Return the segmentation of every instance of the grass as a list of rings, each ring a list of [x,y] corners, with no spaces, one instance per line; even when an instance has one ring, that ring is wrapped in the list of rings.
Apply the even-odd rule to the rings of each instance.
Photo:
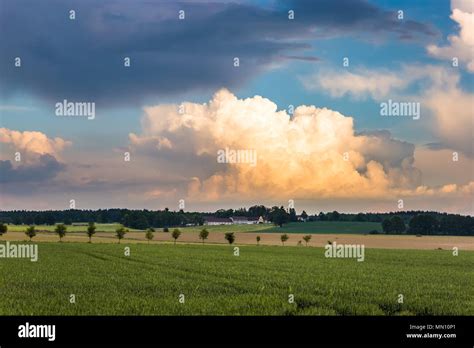
[[[388,250],[366,249],[365,262],[358,262],[353,259],[329,259],[324,257],[324,248],[240,246],[240,256],[234,256],[232,246],[192,245],[130,245],[131,257],[124,256],[125,244],[39,243],[39,259],[37,263],[22,259],[0,259],[0,315],[474,315],[474,252],[462,252],[455,258],[450,251]],[[69,304],[69,294],[76,294],[76,304]],[[288,304],[288,294],[294,294],[296,303]],[[397,294],[404,294],[404,304],[397,303]],[[185,304],[178,303],[179,294],[185,294]]]

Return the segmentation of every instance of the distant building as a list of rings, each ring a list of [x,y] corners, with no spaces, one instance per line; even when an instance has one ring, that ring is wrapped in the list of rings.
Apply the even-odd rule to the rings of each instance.
[[[259,223],[259,218],[257,217],[249,217],[248,219],[248,223],[256,224]]]
[[[204,217],[204,224],[207,225],[220,225],[243,224],[257,224],[264,223],[266,222],[262,216],[258,217],[254,217],[236,216],[228,218],[219,218],[211,216],[206,216],[208,217]]]
[[[253,222],[248,220],[250,219],[249,218],[244,216],[234,216],[230,218],[234,224],[252,224]]]

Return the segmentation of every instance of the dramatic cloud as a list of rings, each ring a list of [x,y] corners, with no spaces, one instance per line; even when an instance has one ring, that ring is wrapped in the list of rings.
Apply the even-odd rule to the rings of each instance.
[[[432,26],[409,19],[401,21],[397,18],[397,11],[386,11],[365,0],[295,0],[293,1],[281,0],[277,2],[282,9],[291,9],[295,11],[295,18],[307,25],[311,26],[314,33],[320,37],[324,37],[340,35],[347,35],[354,32],[377,34],[378,37],[387,33],[395,34],[399,39],[404,40],[413,39],[421,35],[426,36],[435,36],[436,32]]]
[[[28,155],[38,156],[47,154],[56,157],[58,157],[65,147],[70,145],[72,143],[61,138],[57,137],[53,139],[48,137],[43,133],[35,131],[24,131],[24,132],[12,130],[5,128],[0,128],[0,144],[6,145],[15,152],[26,154],[26,158],[31,158]]]
[[[34,0],[4,2],[0,14],[3,35],[0,45],[0,95],[7,96],[19,92],[37,95],[54,102],[62,99],[98,102],[98,107],[111,103],[138,103],[148,97],[161,97],[197,91],[202,92],[213,91],[223,86],[230,88],[238,86],[271,66],[292,59],[311,61],[317,60],[301,54],[316,39],[353,34],[370,37],[377,33],[377,41],[392,35],[400,38],[434,36],[431,26],[410,20],[398,21],[395,12],[385,11],[363,0],[275,2],[271,7],[260,7],[252,3],[198,2],[140,2],[140,7],[128,0],[116,0],[101,2],[84,0],[39,2]],[[290,9],[295,11],[295,20],[289,20],[287,14]],[[240,68],[233,68],[234,57],[240,58]],[[178,20],[179,10],[185,10],[185,20]],[[21,58],[21,67],[14,67],[15,57]],[[75,10],[75,20],[68,19],[70,9]],[[130,57],[130,67],[124,67],[124,57]]]
[[[1,151],[0,162],[0,178],[2,193],[14,191],[16,184],[28,185],[52,179],[66,168],[65,164],[61,163],[58,159],[65,147],[71,145],[71,143],[61,138],[48,138],[44,133],[33,131],[26,131],[22,132],[0,127],[0,147]],[[22,189],[26,189],[25,185]]]
[[[65,169],[65,165],[59,162],[53,157],[49,155],[40,155],[36,163],[33,164],[19,165],[15,167],[12,165],[12,161],[6,160],[0,160],[0,183],[11,183],[15,184],[36,183],[46,181],[52,179],[60,172]]]
[[[188,180],[188,199],[207,201],[238,199],[292,199],[382,197],[395,194],[400,189],[412,190],[420,183],[420,173],[413,165],[414,145],[393,139],[387,131],[359,134],[354,133],[353,119],[332,110],[310,106],[298,106],[291,118],[285,111],[278,111],[275,103],[259,96],[241,100],[227,90],[219,90],[208,104],[183,103],[184,113],[180,114],[178,105],[162,105],[146,108],[142,122],[143,134],[130,134],[130,146],[133,156],[147,156],[150,166],[157,165],[162,173],[176,173],[175,168],[163,163],[168,158],[173,158],[173,163],[180,163],[182,167],[177,175]],[[232,150],[255,151],[257,158],[256,165],[248,163],[218,163],[219,150]],[[156,194],[163,194],[158,190]]]
[[[472,1],[452,1],[452,15],[449,17],[459,25],[459,35],[452,35],[448,36],[449,46],[443,46],[429,45],[427,48],[428,53],[433,56],[440,59],[446,59],[451,61],[453,58],[457,58],[461,62],[466,64],[468,70],[472,73],[474,72],[474,6]]]

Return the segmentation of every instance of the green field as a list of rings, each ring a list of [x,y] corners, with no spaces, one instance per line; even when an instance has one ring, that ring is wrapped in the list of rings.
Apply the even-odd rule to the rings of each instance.
[[[249,225],[241,224],[241,225],[238,224],[234,225],[208,225],[179,228],[182,232],[188,232],[199,233],[204,227],[210,232],[252,232],[257,231],[266,232],[266,230],[273,226],[269,224],[253,224]],[[174,228],[170,228],[170,232],[171,230]]]
[[[186,232],[199,232],[203,227],[207,228],[210,232],[251,232],[274,233],[285,233],[330,234],[361,234],[368,233],[373,230],[382,231],[381,224],[373,222],[356,222],[322,221],[316,221],[312,222],[294,222],[286,224],[281,227],[270,224],[240,225],[201,226],[197,227],[187,227],[180,230]]]
[[[366,249],[364,263],[352,259],[329,259],[324,257],[324,248],[240,246],[240,256],[234,256],[232,246],[192,245],[131,245],[131,256],[124,256],[125,244],[39,243],[39,259],[37,263],[22,259],[0,259],[0,315],[474,315],[474,252],[463,252],[455,258],[450,251],[386,250]],[[288,294],[294,294],[296,303],[288,304]],[[76,294],[76,304],[69,303],[69,294]],[[397,294],[404,294],[404,304],[397,303]],[[179,294],[185,294],[185,304],[179,303]]]
[[[121,225],[117,223],[104,224],[96,223],[96,232],[114,232]],[[67,232],[86,232],[88,226],[84,225],[80,226],[74,225],[67,225]],[[18,225],[8,224],[8,231],[15,232],[24,232],[28,226],[26,225]],[[55,229],[55,225],[35,225],[36,231],[45,231],[54,232]],[[139,231],[134,229],[129,228],[130,231]]]
[[[373,230],[381,231],[381,224],[372,222],[348,222],[326,221],[317,221],[313,222],[296,222],[285,224],[281,228],[272,224],[233,225],[228,225],[179,227],[182,232],[190,232],[197,233],[205,228],[211,232],[245,232],[280,233],[337,234],[361,234],[368,233]],[[119,225],[118,223],[104,224],[97,223],[95,232],[115,232]],[[8,225],[8,230],[14,232],[24,232],[28,226],[24,225]],[[87,226],[73,226],[67,226],[68,232],[86,232]],[[37,231],[45,231],[54,232],[55,225],[36,225]],[[156,231],[162,231],[162,228],[156,228]],[[140,231],[138,230],[129,228],[130,231]],[[175,228],[170,226],[170,231]]]
[[[373,222],[355,222],[333,221],[316,221],[312,222],[295,222],[286,224],[281,227],[270,225],[265,229],[265,232],[284,233],[289,233],[328,234],[361,234],[368,233],[373,230],[382,231],[381,224]]]

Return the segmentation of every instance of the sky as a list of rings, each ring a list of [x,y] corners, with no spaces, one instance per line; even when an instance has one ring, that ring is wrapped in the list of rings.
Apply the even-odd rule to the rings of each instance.
[[[0,0],[0,209],[94,209],[105,208],[162,209],[200,211],[245,207],[256,204],[294,206],[298,212],[316,213],[323,211],[365,212],[407,210],[434,210],[473,215],[474,171],[473,125],[474,113],[474,3],[468,0],[434,1],[383,0],[211,1],[42,0]]]

